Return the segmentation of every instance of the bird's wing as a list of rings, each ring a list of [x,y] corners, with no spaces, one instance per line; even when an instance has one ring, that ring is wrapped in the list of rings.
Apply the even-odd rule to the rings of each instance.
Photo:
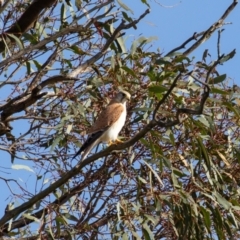
[[[78,151],[73,157],[72,159],[73,159],[80,154],[83,153],[81,159],[84,160],[84,159],[88,154],[99,142],[99,140],[101,136],[105,131],[105,129],[101,130],[103,131],[99,131],[90,135],[89,136],[88,138]]]
[[[99,142],[100,137],[101,137],[108,128],[117,121],[123,112],[124,110],[124,106],[120,103],[112,103],[106,107],[106,109],[101,112],[93,126],[88,130],[89,137],[72,159],[73,159],[78,155],[82,153],[82,159],[81,157],[82,161],[88,154]]]
[[[124,107],[123,104],[119,103],[112,103],[106,107],[106,109],[101,112],[93,126],[88,130],[88,134],[91,134],[96,133],[103,130],[106,130],[119,119],[121,115],[124,111]]]

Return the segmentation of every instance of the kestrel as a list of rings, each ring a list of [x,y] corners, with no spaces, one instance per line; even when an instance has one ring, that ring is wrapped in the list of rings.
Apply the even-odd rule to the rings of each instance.
[[[86,157],[93,148],[101,142],[109,143],[110,145],[115,142],[122,142],[117,138],[119,133],[125,124],[127,112],[126,108],[126,104],[127,100],[130,100],[131,95],[127,92],[122,90],[115,95],[106,108],[106,109],[101,112],[96,121],[93,125],[88,131],[88,138],[86,141],[72,159],[74,159],[77,155],[82,154],[82,161]]]

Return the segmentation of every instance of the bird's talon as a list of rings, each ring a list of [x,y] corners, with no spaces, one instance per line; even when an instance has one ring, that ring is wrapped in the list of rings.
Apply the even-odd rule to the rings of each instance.
[[[115,143],[117,144],[118,143],[123,143],[123,141],[119,139],[116,139]]]

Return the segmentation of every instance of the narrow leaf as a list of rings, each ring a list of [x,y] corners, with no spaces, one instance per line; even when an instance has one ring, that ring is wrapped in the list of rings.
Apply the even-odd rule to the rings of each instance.
[[[211,92],[213,93],[225,95],[229,95],[229,92],[216,88],[211,88]]]
[[[145,161],[143,159],[143,161],[148,167],[152,172],[158,180],[160,184],[164,187],[164,185],[159,176],[157,172],[155,172],[151,166]]]
[[[25,165],[20,165],[14,164],[10,167],[13,169],[18,170],[26,170],[34,173],[34,172],[30,167]]]
[[[19,48],[22,49],[24,48],[22,43],[20,39],[13,34],[8,34],[9,36],[13,38],[16,42]]]
[[[220,61],[220,63],[223,63],[234,57],[234,56],[236,53],[236,49],[235,49],[228,54],[223,57]]]
[[[202,153],[202,155],[207,165],[208,169],[210,169],[210,161],[208,153],[200,137],[198,137],[197,140],[201,149]]]
[[[210,85],[211,84],[215,84],[223,82],[226,78],[226,74],[222,74],[224,75],[221,75],[215,78],[209,80]]]
[[[127,11],[129,11],[133,14],[135,13],[126,5],[120,0],[117,0],[117,1],[121,7]]]
[[[157,93],[161,93],[167,91],[167,88],[163,86],[151,86],[148,88],[150,92]]]

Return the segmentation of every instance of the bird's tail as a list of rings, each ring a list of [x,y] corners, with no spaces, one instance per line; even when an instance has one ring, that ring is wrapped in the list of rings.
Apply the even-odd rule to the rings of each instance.
[[[73,156],[72,160],[77,156],[80,154],[82,154],[81,160],[84,160],[89,153],[92,149],[94,147],[99,143],[99,140],[102,135],[105,132],[103,131],[98,131],[98,132],[91,134],[86,141],[74,156]]]

